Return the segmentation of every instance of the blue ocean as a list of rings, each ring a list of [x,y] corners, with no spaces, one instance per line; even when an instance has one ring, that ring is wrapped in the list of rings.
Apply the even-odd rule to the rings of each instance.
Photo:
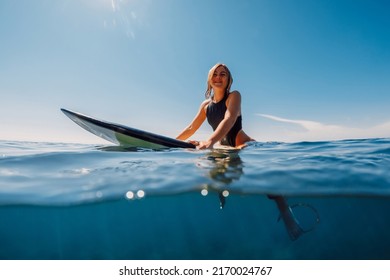
[[[390,259],[390,139],[363,139],[335,141],[288,143],[271,142],[251,144],[243,150],[224,150],[220,149],[201,151],[181,149],[171,149],[156,151],[94,145],[0,141],[0,259],[81,259],[116,259],[195,259],[284,259],[288,260],[331,259]]]

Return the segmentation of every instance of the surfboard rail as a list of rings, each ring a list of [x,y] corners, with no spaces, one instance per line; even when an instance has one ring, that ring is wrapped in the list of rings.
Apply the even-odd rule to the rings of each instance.
[[[143,148],[157,149],[170,148],[196,148],[193,144],[158,134],[134,128],[119,124],[97,119],[83,114],[62,108],[60,109],[64,114],[81,127],[93,134],[108,141],[121,146]]]

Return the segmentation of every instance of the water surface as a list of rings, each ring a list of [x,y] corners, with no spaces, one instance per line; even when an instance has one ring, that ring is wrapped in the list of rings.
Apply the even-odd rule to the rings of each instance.
[[[254,143],[240,151],[213,150],[203,151],[172,149],[159,151],[126,149],[108,146],[0,141],[0,259],[390,259],[389,215],[390,209],[390,139],[363,139],[325,142],[277,143]],[[287,203],[303,233],[293,239],[280,212],[280,206],[276,197]]]

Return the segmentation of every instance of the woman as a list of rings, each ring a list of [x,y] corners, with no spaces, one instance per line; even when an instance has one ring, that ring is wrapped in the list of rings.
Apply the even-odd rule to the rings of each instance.
[[[198,113],[193,120],[176,138],[180,140],[185,140],[192,136],[200,127],[206,118],[214,131],[208,140],[200,142],[196,141],[189,141],[201,149],[212,148],[214,144],[219,141],[222,145],[226,145],[238,148],[244,147],[247,141],[255,141],[242,130],[241,103],[241,94],[237,91],[230,91],[233,79],[227,66],[220,63],[212,67],[209,72],[207,81],[206,100],[201,103]],[[277,196],[269,195],[268,197],[276,202],[283,221],[292,240],[294,240],[304,233],[298,222],[295,218],[290,207],[283,196]],[[220,193],[221,209],[224,205],[225,199]]]
[[[192,136],[199,128],[206,119],[212,127],[214,131],[208,140],[199,142],[197,141],[189,141],[201,149],[212,148],[218,141],[223,145],[241,148],[249,141],[254,141],[242,129],[241,104],[241,94],[237,91],[230,91],[233,79],[227,66],[220,63],[212,67],[209,72],[207,81],[206,100],[201,104],[198,112],[193,120],[176,138],[180,140],[185,140]]]

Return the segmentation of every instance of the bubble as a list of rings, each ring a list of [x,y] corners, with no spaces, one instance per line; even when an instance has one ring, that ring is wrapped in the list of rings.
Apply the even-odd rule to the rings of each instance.
[[[138,198],[143,198],[145,196],[145,192],[142,190],[138,190],[137,193],[136,192]]]
[[[125,196],[127,197],[125,198],[132,200],[130,199],[134,199],[134,195],[135,196],[133,192],[132,191],[128,191]]]

